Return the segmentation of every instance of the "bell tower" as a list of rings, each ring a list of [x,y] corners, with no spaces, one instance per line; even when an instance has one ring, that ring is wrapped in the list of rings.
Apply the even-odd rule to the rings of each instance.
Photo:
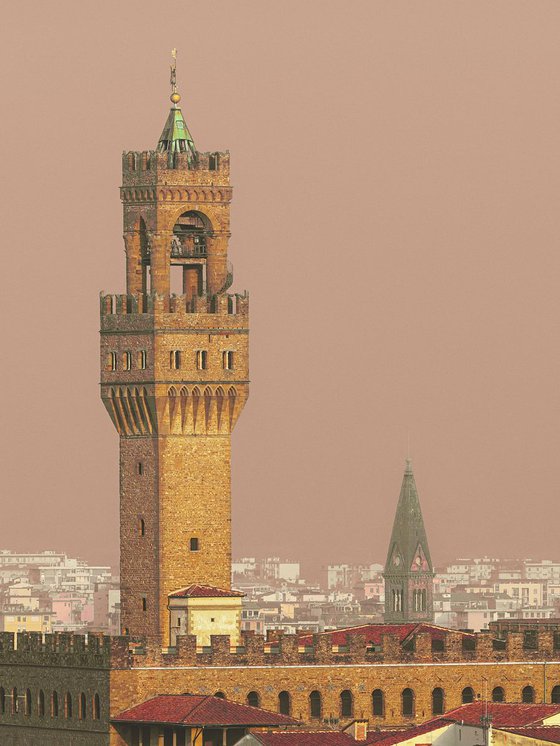
[[[212,587],[223,598],[230,592],[231,552],[230,435],[248,396],[248,295],[228,293],[234,275],[227,256],[231,197],[229,152],[197,152],[179,104],[174,61],[171,69],[172,105],[156,150],[123,153],[121,199],[123,204],[126,265],[126,294],[101,296],[101,397],[120,439],[120,524],[122,628],[125,634],[146,636],[170,645],[170,597],[190,586]]]
[[[416,485],[410,459],[407,460],[384,571],[385,587],[385,609],[384,620],[388,623],[413,622],[433,622],[433,580],[434,574]]]

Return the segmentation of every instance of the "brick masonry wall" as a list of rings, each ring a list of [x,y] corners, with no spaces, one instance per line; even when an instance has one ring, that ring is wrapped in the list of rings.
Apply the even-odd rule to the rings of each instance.
[[[109,638],[92,639],[91,646],[86,646],[84,637],[68,635],[47,635],[47,645],[42,645],[40,635],[20,635],[18,649],[14,652],[9,635],[2,635],[0,642],[0,743],[5,746],[106,746],[109,742],[109,667],[110,661]],[[56,691],[58,699],[58,716],[53,711],[53,695]],[[70,717],[66,705],[67,694],[71,695],[72,711]],[[17,713],[13,710],[13,690],[17,689]],[[99,719],[94,716],[96,694],[99,699]],[[82,693],[85,695],[85,710],[82,717],[80,705]],[[44,696],[44,716],[40,709],[40,691]],[[29,711],[27,693],[31,706]]]
[[[472,687],[476,697],[491,696],[492,689],[498,685],[504,688],[506,702],[520,702],[522,689],[529,684],[535,691],[535,702],[550,701],[552,688],[560,684],[560,663],[548,663],[545,669],[542,663],[532,662],[507,664],[474,662],[465,664],[451,663],[425,664],[323,665],[202,668],[180,668],[117,670],[111,671],[111,709],[114,714],[134,702],[140,702],[161,692],[213,694],[220,690],[232,701],[245,702],[249,691],[258,691],[261,707],[278,712],[278,696],[281,691],[289,691],[293,716],[312,724],[318,722],[310,717],[309,696],[313,690],[320,691],[322,698],[322,716],[340,718],[342,724],[352,718],[342,717],[340,709],[340,693],[345,690],[353,692],[353,716],[368,719],[371,726],[390,726],[423,721],[432,716],[432,690],[440,686],[444,691],[444,708],[448,710],[462,705],[462,689]],[[413,690],[415,698],[415,717],[403,717],[401,703],[402,690],[408,687]],[[386,705],[384,717],[373,717],[372,694],[374,689],[382,689]]]

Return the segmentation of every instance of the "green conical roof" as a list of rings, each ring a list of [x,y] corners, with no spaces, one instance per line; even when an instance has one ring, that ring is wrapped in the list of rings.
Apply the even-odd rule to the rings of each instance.
[[[197,154],[193,139],[189,131],[180,107],[173,106],[170,111],[162,133],[159,140],[157,149],[161,152],[167,152],[172,153],[185,152],[189,154],[189,161],[195,159]]]
[[[415,572],[433,573],[433,569],[418,494],[412,469],[410,459],[407,460],[392,531],[385,568],[385,573],[397,574]]]

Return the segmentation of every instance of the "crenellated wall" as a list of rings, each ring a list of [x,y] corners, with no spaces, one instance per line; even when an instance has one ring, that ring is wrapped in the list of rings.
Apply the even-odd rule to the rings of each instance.
[[[302,648],[297,637],[279,634],[268,640],[249,632],[242,635],[242,645],[231,650],[229,637],[214,635],[208,648],[197,649],[195,636],[180,637],[175,651],[164,654],[160,646],[137,638],[67,635],[19,634],[16,648],[12,634],[0,634],[0,687],[9,693],[16,686],[20,695],[31,690],[34,711],[26,715],[24,699],[18,713],[12,715],[8,698],[0,725],[26,729],[39,718],[35,703],[39,690],[43,691],[49,704],[52,691],[72,693],[75,714],[68,719],[61,708],[58,718],[46,714],[38,725],[53,733],[63,733],[74,727],[75,733],[109,734],[108,717],[159,693],[187,692],[209,694],[221,692],[234,701],[245,702],[250,691],[257,693],[261,707],[278,711],[280,692],[288,692],[292,715],[316,726],[325,718],[339,720],[341,724],[355,717],[367,718],[372,726],[389,726],[422,721],[433,715],[432,690],[442,688],[445,711],[461,705],[468,689],[475,699],[492,699],[494,689],[501,686],[506,702],[520,702],[527,687],[531,687],[535,702],[556,700],[560,692],[560,650],[554,646],[554,632],[539,632],[535,649],[527,649],[522,633],[511,633],[496,643],[490,634],[475,634],[474,650],[465,650],[465,635],[451,630],[443,636],[443,650],[433,652],[430,634],[417,634],[412,650],[404,650],[399,637],[385,633],[377,650],[370,649],[363,635],[347,635],[346,644],[333,647],[328,635],[313,635],[312,644]],[[322,706],[320,719],[311,717],[309,699],[311,692],[320,692]],[[405,716],[402,711],[402,692],[407,687],[413,691],[413,713]],[[91,697],[101,692],[101,718],[96,722],[91,718]],[[352,716],[341,713],[341,692],[351,692]],[[89,709],[83,722],[76,709],[81,693],[85,693]],[[383,711],[374,714],[372,692],[382,691]],[[111,744],[121,744],[116,733],[111,733]],[[58,743],[47,734],[44,744]],[[107,742],[91,738],[90,744]]]

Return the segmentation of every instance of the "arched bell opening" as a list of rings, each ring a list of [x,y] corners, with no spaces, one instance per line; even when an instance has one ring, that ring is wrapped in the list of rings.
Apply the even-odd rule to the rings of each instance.
[[[127,261],[127,292],[133,294],[141,292],[144,293],[150,292],[150,243],[145,221],[141,215],[136,221],[132,230],[125,237]]]
[[[186,295],[188,300],[206,292],[206,265],[209,249],[213,235],[211,223],[207,216],[198,211],[190,210],[181,214],[173,227],[170,256],[170,285],[171,293]]]

